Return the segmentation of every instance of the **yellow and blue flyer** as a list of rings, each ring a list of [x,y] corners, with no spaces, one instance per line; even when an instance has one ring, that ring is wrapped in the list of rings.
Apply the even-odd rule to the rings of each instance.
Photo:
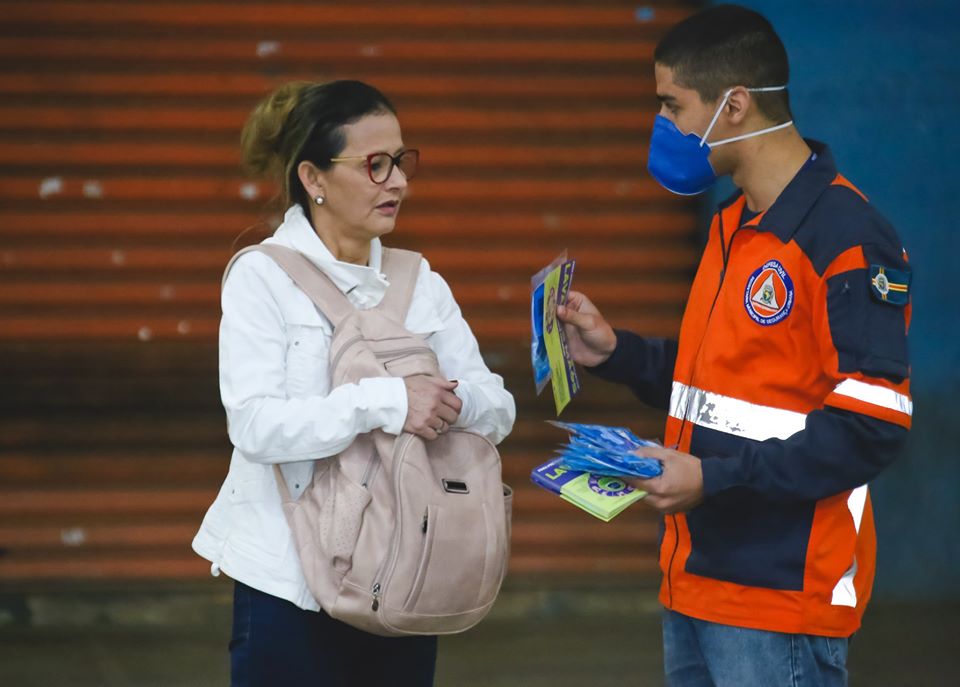
[[[564,468],[560,458],[555,458],[533,470],[531,477],[532,481],[539,486],[557,494],[565,500],[607,523],[632,504],[646,496],[646,492],[636,489],[629,485],[620,477],[598,475]]]
[[[565,331],[556,317],[556,306],[566,302],[572,281],[575,264],[573,260],[557,259],[534,277],[532,294],[533,364],[538,393],[550,378],[558,416],[580,388],[579,378],[568,348]]]

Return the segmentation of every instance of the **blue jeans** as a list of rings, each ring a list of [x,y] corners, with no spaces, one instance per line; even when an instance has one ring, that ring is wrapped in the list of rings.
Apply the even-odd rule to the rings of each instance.
[[[663,616],[663,643],[666,686],[673,687],[845,687],[847,683],[846,663],[849,638],[840,638],[781,633],[723,625],[696,619],[665,609]]]
[[[286,601],[235,582],[233,629],[230,645],[231,683],[232,687],[376,687],[383,685],[410,687],[428,687],[433,684],[437,646],[436,636],[418,636],[390,638],[369,634],[332,618],[325,613],[303,610]]]

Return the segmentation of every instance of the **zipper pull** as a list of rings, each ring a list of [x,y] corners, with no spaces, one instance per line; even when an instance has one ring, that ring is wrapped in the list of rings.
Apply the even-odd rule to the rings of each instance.
[[[379,607],[379,601],[381,586],[379,582],[374,584],[372,589],[373,599],[372,607],[371,607],[373,611],[377,611]]]
[[[428,523],[428,514],[424,512],[421,529],[423,533],[427,533]]]

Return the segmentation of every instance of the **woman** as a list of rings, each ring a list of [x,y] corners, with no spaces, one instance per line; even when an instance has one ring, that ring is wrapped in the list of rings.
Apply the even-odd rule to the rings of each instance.
[[[386,638],[362,632],[327,616],[308,591],[281,504],[272,464],[279,464],[290,491],[297,497],[310,482],[314,461],[337,455],[359,435],[379,428],[394,435],[406,430],[431,441],[452,426],[466,428],[498,442],[512,429],[515,405],[500,377],[489,371],[445,281],[423,260],[405,326],[423,336],[436,353],[447,381],[424,376],[404,378],[372,378],[330,389],[328,372],[331,325],[270,257],[255,251],[237,259],[223,287],[220,338],[220,387],[234,449],[227,478],[193,542],[195,551],[235,580],[233,636],[230,644],[232,685],[432,685],[437,637]],[[278,230],[264,242],[296,249],[324,271],[358,309],[379,304],[388,285],[380,271],[381,237],[393,230],[409,179],[417,169],[418,151],[404,147],[394,107],[380,91],[355,80],[322,84],[292,83],[280,88],[255,108],[242,133],[244,164],[256,174],[277,178],[288,209]]]

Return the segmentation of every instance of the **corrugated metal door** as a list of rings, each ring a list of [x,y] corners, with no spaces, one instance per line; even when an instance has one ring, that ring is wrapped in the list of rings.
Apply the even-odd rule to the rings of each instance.
[[[649,573],[655,564],[656,523],[649,511],[636,505],[607,526],[528,484],[529,469],[545,459],[563,436],[542,422],[552,416],[551,398],[534,396],[528,358],[528,277],[566,247],[578,262],[575,286],[589,292],[616,324],[659,335],[675,333],[696,257],[694,208],[661,191],[645,172],[645,149],[655,105],[650,54],[660,32],[687,13],[677,2],[644,7],[620,1],[418,2],[0,2],[0,372],[0,580],[202,577],[208,567],[189,550],[189,541],[226,471],[229,453],[216,383],[216,341],[219,276],[237,234],[260,219],[272,189],[244,180],[238,170],[238,131],[255,101],[289,79],[361,78],[379,86],[397,103],[406,143],[422,148],[423,166],[391,243],[421,250],[450,283],[492,367],[504,375],[519,404],[517,429],[502,447],[506,480],[517,488],[512,569],[515,574]],[[617,389],[591,379],[565,418],[628,424],[647,436],[659,435],[662,420]]]

